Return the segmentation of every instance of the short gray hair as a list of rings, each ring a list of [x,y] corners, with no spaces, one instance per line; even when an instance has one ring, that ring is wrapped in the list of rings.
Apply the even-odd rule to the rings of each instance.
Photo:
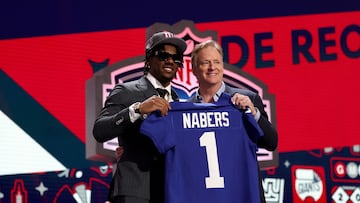
[[[191,57],[191,61],[192,67],[196,67],[197,65],[197,58],[198,52],[204,48],[209,47],[209,46],[213,47],[219,52],[222,57],[223,55],[223,51],[221,46],[216,41],[212,40],[208,40],[206,41],[205,41],[196,45],[195,46],[192,52]]]

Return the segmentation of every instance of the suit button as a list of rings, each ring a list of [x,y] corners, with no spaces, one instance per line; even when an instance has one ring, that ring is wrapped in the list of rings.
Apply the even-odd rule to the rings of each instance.
[[[120,125],[124,120],[124,118],[122,117],[114,123],[117,125]]]

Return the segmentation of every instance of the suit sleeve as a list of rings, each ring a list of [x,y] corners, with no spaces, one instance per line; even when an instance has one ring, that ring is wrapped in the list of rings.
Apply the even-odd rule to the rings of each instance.
[[[104,106],[101,111],[99,115],[96,119],[93,128],[93,135],[95,139],[99,142],[104,142],[132,131],[137,128],[141,125],[137,122],[131,123],[129,115],[129,111],[128,106],[131,105],[131,101],[123,95],[129,95],[136,96],[133,91],[131,91],[121,85],[117,85],[107,98]]]
[[[159,115],[157,112],[153,112],[155,113],[150,114],[142,123],[140,127],[140,132],[150,138],[160,153],[164,153],[169,149],[174,146],[174,136],[170,133],[172,128],[171,121],[171,115],[163,116]]]
[[[269,151],[273,151],[277,148],[278,142],[278,135],[277,131],[274,126],[273,126],[269,120],[262,101],[259,95],[255,94],[253,97],[253,100],[254,106],[258,108],[260,112],[260,117],[258,121],[259,127],[263,130],[264,134],[258,141],[258,146],[262,148],[264,148]]]

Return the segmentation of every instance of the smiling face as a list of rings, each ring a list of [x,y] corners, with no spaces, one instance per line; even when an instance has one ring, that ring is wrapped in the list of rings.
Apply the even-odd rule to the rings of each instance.
[[[178,54],[177,53],[176,47],[172,45],[163,45],[165,46],[159,48],[149,59],[147,63],[148,63],[149,71],[163,86],[168,86],[172,80],[175,76],[180,64],[175,60],[174,59],[174,55]],[[170,56],[166,59],[163,57],[159,56],[158,52],[164,52],[168,53],[162,55]]]
[[[199,86],[203,88],[213,88],[217,89],[221,86],[223,78],[224,68],[223,59],[221,53],[213,46],[205,46],[197,51],[196,57],[193,59],[196,61],[194,61],[192,69],[193,73],[196,77],[199,83]]]

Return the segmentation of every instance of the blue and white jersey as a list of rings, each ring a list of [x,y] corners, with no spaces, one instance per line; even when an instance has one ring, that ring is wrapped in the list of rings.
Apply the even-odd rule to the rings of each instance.
[[[165,203],[220,203],[247,202],[245,203],[259,202],[258,167],[256,152],[257,149],[256,142],[263,133],[251,113],[246,113],[233,106],[230,100],[230,96],[223,93],[218,102],[211,104],[203,104],[184,102],[172,102],[170,111],[167,116],[162,117],[155,113],[148,116],[144,121],[140,129],[143,134],[151,138],[160,152],[165,154],[166,158],[165,191]]]

